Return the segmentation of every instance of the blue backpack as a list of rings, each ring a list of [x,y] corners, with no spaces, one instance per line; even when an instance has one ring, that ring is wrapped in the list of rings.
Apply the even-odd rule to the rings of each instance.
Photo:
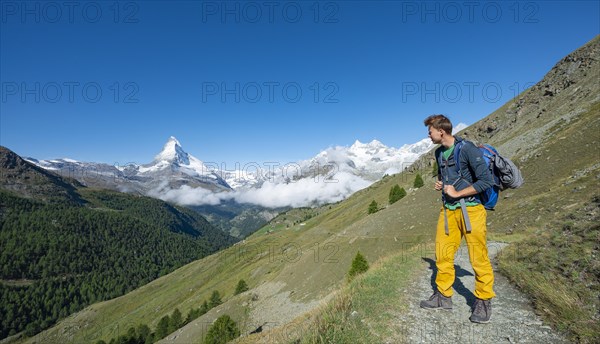
[[[499,192],[508,188],[519,188],[525,182],[519,169],[511,160],[500,155],[496,149],[492,146],[487,144],[477,146],[482,153],[485,161],[493,177],[494,185],[479,194],[480,201],[485,208],[489,210],[493,210],[498,200]],[[467,141],[464,140],[457,143],[454,150],[454,157],[459,175],[461,175],[459,163],[460,163],[459,157],[461,148]]]

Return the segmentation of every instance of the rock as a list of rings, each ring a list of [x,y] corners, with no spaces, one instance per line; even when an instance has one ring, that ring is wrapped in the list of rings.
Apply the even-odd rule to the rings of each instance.
[[[535,321],[528,321],[524,323],[527,326],[538,326],[543,325],[542,321],[537,320]]]

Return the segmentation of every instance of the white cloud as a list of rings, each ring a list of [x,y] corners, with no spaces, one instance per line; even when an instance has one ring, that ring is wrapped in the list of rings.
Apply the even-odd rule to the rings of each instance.
[[[287,206],[296,207],[311,206],[317,204],[333,203],[342,200],[357,191],[369,186],[372,182],[355,175],[345,172],[340,172],[335,175],[333,180],[326,180],[320,175],[318,179],[312,178],[304,178],[287,184],[268,181],[262,184],[261,188],[255,188],[217,193],[201,188],[193,188],[185,185],[177,189],[170,189],[165,183],[149,192],[149,196],[183,205],[217,205],[223,200],[233,199],[240,203],[249,203],[271,208],[283,207]]]
[[[320,179],[310,178],[304,178],[288,184],[279,183],[265,182],[260,188],[243,190],[235,193],[235,200],[240,203],[250,203],[272,208],[286,206],[298,207],[311,205],[337,202],[345,198],[355,192],[372,184],[372,182],[346,172],[339,172],[334,176],[335,180],[324,180],[321,175]]]
[[[230,193],[224,192],[216,193],[206,189],[200,188],[193,188],[187,185],[184,185],[177,189],[168,188],[166,181],[156,188],[149,191],[148,196],[182,205],[216,205],[225,199],[231,198]]]

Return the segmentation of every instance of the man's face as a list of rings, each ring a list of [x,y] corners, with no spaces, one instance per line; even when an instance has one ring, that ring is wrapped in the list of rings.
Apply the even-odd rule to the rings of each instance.
[[[429,126],[428,129],[428,136],[432,141],[435,144],[440,144],[442,139],[443,131],[440,129],[436,129],[431,126]]]

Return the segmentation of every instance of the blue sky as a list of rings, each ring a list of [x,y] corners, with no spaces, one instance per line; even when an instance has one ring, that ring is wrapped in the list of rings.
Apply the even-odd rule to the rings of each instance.
[[[225,163],[229,170],[236,163],[275,161],[284,163],[312,157],[326,147],[376,139],[395,148],[427,137],[421,120],[431,113],[446,113],[453,121],[471,124],[492,112],[527,87],[541,79],[556,62],[600,33],[600,11],[598,1],[488,2],[344,1],[335,2],[297,1],[272,2],[208,1],[80,2],[2,1],[0,24],[0,80],[2,84],[0,108],[0,143],[22,155],[43,159],[64,157],[109,163],[150,162],[170,135],[176,136],[188,152],[205,161]]]

